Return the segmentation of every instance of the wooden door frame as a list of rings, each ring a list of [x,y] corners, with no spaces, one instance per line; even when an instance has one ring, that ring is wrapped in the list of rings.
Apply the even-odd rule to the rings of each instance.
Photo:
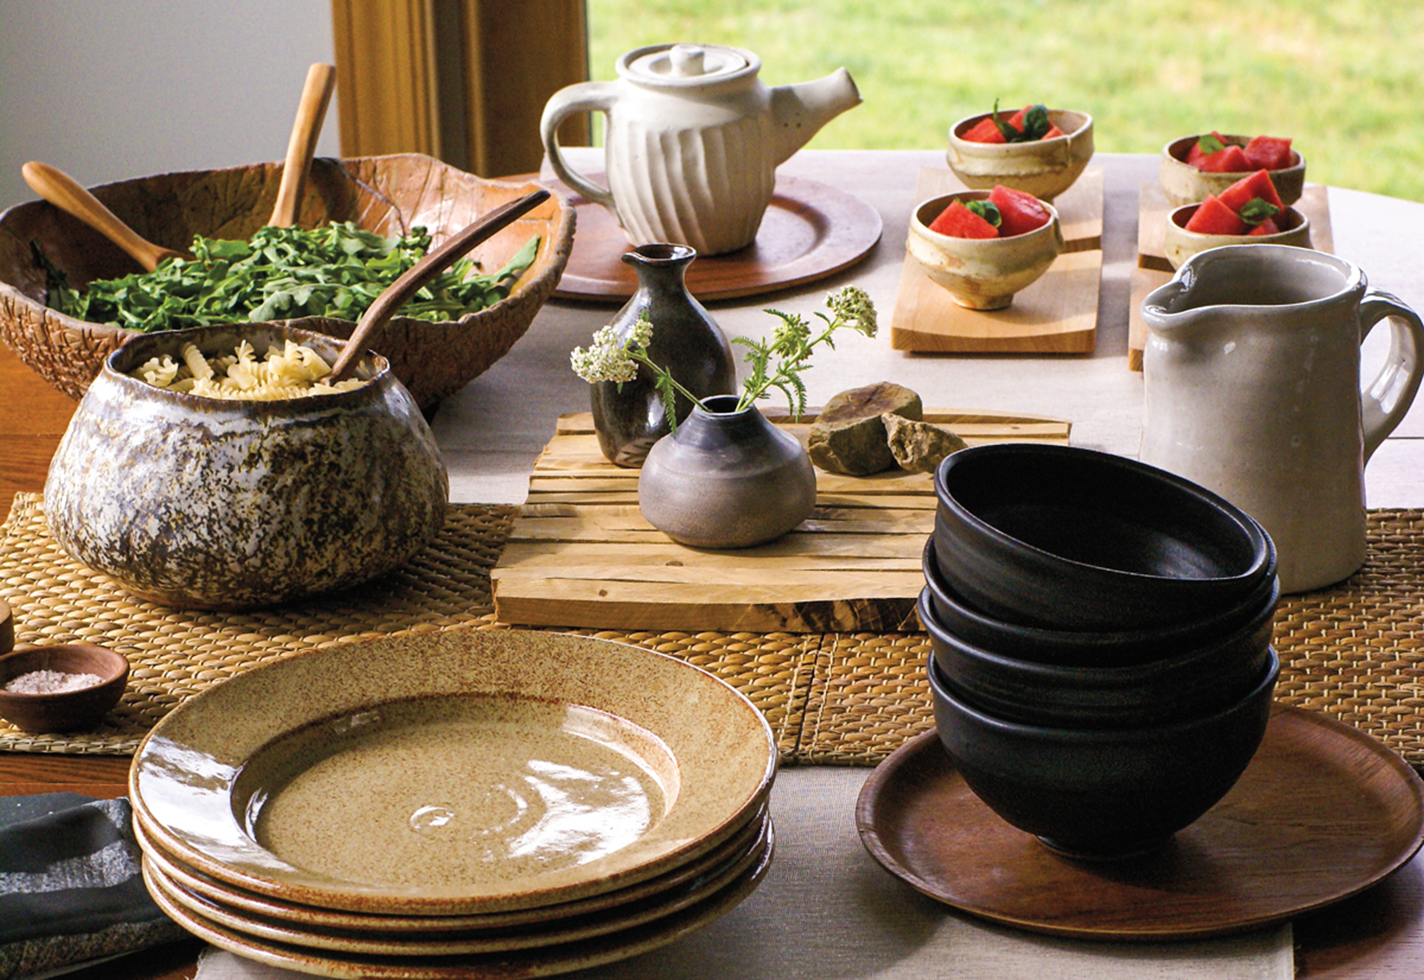
[[[588,78],[587,12],[583,0],[331,0],[342,156],[359,156],[418,151],[486,177],[537,171],[543,155],[537,126],[544,102],[559,88]],[[585,145],[590,141],[588,117],[570,118],[559,132],[564,145]]]

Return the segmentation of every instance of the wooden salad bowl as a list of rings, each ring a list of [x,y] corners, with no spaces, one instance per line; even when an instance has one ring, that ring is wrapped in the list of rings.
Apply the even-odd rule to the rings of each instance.
[[[0,213],[0,337],[53,387],[76,399],[81,398],[109,354],[138,333],[130,329],[78,320],[46,307],[46,274],[34,251],[38,249],[76,286],[141,271],[136,262],[99,233],[48,202],[31,201]],[[536,258],[504,300],[454,321],[432,322],[396,315],[373,345],[427,413],[501,358],[523,334],[559,282],[571,251],[575,220],[573,205],[556,195],[470,253],[484,271],[496,271],[536,234],[541,238]],[[541,187],[533,182],[504,182],[479,178],[422,154],[314,160],[296,222],[307,229],[333,221],[353,220],[361,227],[393,238],[414,226],[427,227],[434,247],[485,213]],[[139,235],[163,247],[187,250],[194,235],[245,240],[269,220],[281,182],[281,161],[215,170],[180,172],[137,178],[92,188],[92,193]],[[319,316],[282,321],[298,328],[346,339],[355,327],[354,321]]]

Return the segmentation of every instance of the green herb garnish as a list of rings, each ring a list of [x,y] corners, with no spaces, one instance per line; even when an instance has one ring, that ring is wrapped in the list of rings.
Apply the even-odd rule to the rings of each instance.
[[[1215,134],[1208,134],[1198,138],[1198,147],[1204,155],[1210,155],[1225,149],[1226,144],[1221,141]]]
[[[86,322],[111,324],[145,332],[182,329],[218,323],[275,320],[317,316],[357,320],[382,291],[428,252],[431,237],[420,226],[395,239],[364,230],[349,222],[333,222],[321,229],[263,227],[247,242],[195,237],[191,249],[195,260],[168,259],[152,272],[90,282],[86,290],[71,289],[51,276],[50,306]],[[514,281],[533,263],[539,242],[536,236],[503,268],[492,274],[474,274],[479,266],[469,258],[459,260],[419,291],[400,311],[400,315],[428,320],[453,320],[506,298]]]
[[[1051,127],[1046,106],[1042,104],[1035,104],[1025,112],[1023,129],[1019,130],[1007,122],[999,119],[998,99],[996,99],[993,109],[992,118],[995,125],[1008,143],[1028,142],[1041,140],[1047,133]]]
[[[834,348],[832,333],[847,326],[866,336],[875,336],[878,327],[875,308],[867,293],[858,287],[848,286],[825,299],[832,316],[817,311],[815,315],[825,323],[824,330],[812,337],[810,324],[804,317],[771,309],[764,311],[781,319],[770,341],[735,337],[732,342],[749,348],[744,359],[749,368],[735,411],[742,411],[775,389],[785,394],[792,415],[798,419],[806,407],[806,388],[799,375],[808,367],[813,349],[822,344]],[[667,416],[676,428],[675,398],[678,393],[705,408],[702,401],[676,381],[667,370],[651,360],[647,353],[654,327],[645,314],[635,323],[626,340],[620,340],[611,325],[597,330],[588,349],[576,348],[570,356],[574,371],[588,383],[611,382],[621,384],[636,379],[639,365],[647,366],[654,374],[655,385],[666,406]]]
[[[988,200],[972,200],[964,203],[966,208],[983,219],[996,228],[1001,227],[1002,221],[1002,215],[997,205]]]
[[[1252,199],[1243,206],[1238,213],[1242,220],[1248,225],[1255,226],[1262,224],[1265,220],[1272,218],[1281,213],[1281,208],[1259,197]]]

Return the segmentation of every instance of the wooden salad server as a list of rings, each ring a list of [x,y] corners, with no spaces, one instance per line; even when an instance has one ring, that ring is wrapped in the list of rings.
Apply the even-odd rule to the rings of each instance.
[[[268,225],[287,228],[295,223],[300,208],[306,181],[326,113],[334,90],[336,78],[334,66],[316,62],[309,67],[289,142],[277,198]]]
[[[102,234],[133,258],[147,271],[152,271],[164,260],[170,258],[192,259],[191,254],[159,246],[141,237],[87,190],[67,174],[47,164],[31,161],[22,166],[22,176],[31,189],[45,200],[72,215]]]
[[[333,382],[349,377],[360,357],[381,328],[421,287],[471,250],[550,197],[549,191],[540,189],[506,204],[480,217],[427,254],[381,293],[365,312],[344,347],[326,380]]]

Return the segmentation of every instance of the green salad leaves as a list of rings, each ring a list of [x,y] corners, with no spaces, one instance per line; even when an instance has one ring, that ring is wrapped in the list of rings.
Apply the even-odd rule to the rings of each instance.
[[[169,259],[152,272],[90,282],[84,291],[67,286],[50,265],[50,306],[78,319],[149,332],[181,329],[227,322],[282,320],[318,316],[357,320],[383,290],[426,254],[431,238],[421,226],[398,238],[387,238],[347,222],[333,222],[317,229],[263,227],[248,242],[195,237],[191,249],[194,261]],[[539,240],[536,235],[499,271],[481,275],[472,259],[462,258],[420,290],[400,311],[400,315],[429,320],[453,320],[506,298],[513,283],[534,262]]]

